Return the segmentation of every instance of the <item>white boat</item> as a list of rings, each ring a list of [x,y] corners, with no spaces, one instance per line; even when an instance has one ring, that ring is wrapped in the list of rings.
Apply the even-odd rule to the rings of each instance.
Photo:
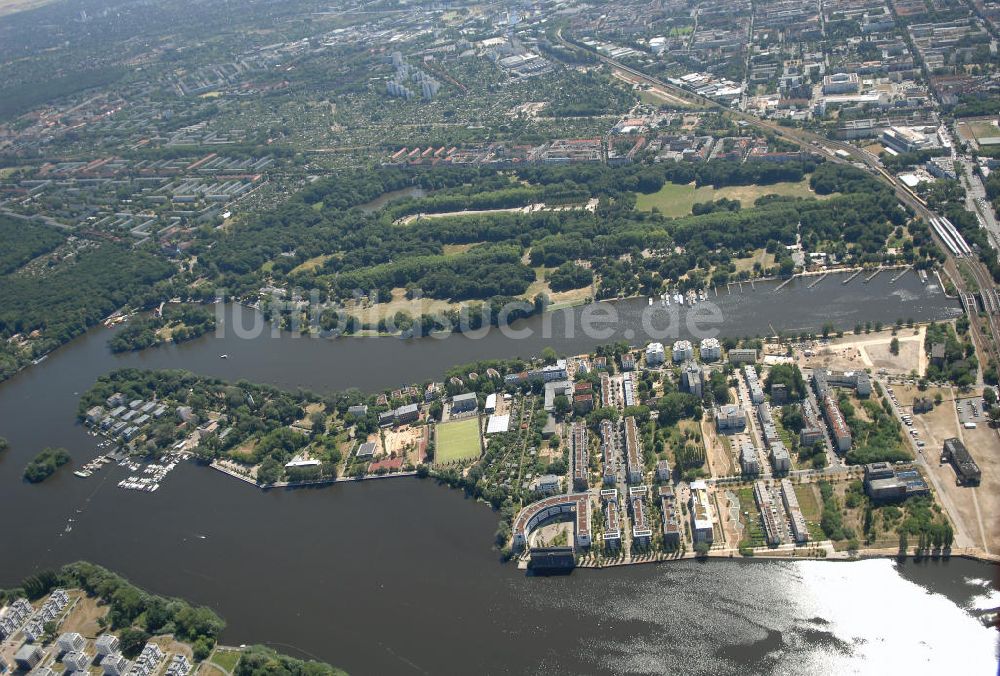
[[[651,306],[653,305],[653,300],[650,296],[650,298],[648,298],[648,305]]]
[[[222,354],[221,356],[220,354],[220,359],[228,359],[228,354]]]

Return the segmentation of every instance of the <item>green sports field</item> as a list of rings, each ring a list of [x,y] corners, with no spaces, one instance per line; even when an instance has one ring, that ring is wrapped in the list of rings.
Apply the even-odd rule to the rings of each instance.
[[[446,464],[458,461],[470,460],[478,458],[481,450],[478,417],[474,417],[438,425],[436,429],[435,464]]]

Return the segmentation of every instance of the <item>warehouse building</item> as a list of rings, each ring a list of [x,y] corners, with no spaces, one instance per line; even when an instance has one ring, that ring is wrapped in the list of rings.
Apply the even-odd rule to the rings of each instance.
[[[981,471],[978,465],[973,459],[963,443],[958,438],[949,438],[944,441],[941,462],[949,462],[953,467],[956,473],[956,480],[959,485],[972,486],[979,485],[981,478]]]

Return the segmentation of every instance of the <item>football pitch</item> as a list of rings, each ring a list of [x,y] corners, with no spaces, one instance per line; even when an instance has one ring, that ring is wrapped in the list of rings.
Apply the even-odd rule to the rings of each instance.
[[[480,443],[478,417],[474,417],[463,420],[438,425],[436,429],[435,464],[447,464],[458,461],[475,459],[479,457],[481,448]]]

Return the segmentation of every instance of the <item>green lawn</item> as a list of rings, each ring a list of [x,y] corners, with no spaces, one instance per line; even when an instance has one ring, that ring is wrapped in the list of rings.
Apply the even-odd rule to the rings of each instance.
[[[808,177],[798,182],[781,182],[769,185],[731,186],[717,189],[710,186],[695,187],[694,183],[685,185],[666,183],[658,192],[650,194],[637,194],[636,209],[649,211],[656,206],[666,217],[682,217],[690,214],[694,204],[725,198],[739,200],[744,208],[752,207],[755,200],[764,195],[773,194],[796,197],[814,198],[827,196],[818,196],[809,189]]]
[[[215,650],[211,656],[209,661],[223,669],[228,673],[232,672],[239,660],[241,654],[239,650]]]
[[[479,457],[481,449],[478,417],[474,417],[438,425],[436,429],[435,464],[448,464],[454,462],[475,459]]]
[[[754,497],[752,488],[748,487],[738,488],[737,493],[740,505],[740,519],[744,527],[742,541],[738,544],[742,546],[761,547],[767,545],[762,525],[762,518]]]
[[[816,522],[820,521],[822,514],[822,509],[818,498],[815,489],[812,484],[795,484],[793,486],[796,497],[799,503],[800,510],[804,518],[808,521],[812,521]]]

